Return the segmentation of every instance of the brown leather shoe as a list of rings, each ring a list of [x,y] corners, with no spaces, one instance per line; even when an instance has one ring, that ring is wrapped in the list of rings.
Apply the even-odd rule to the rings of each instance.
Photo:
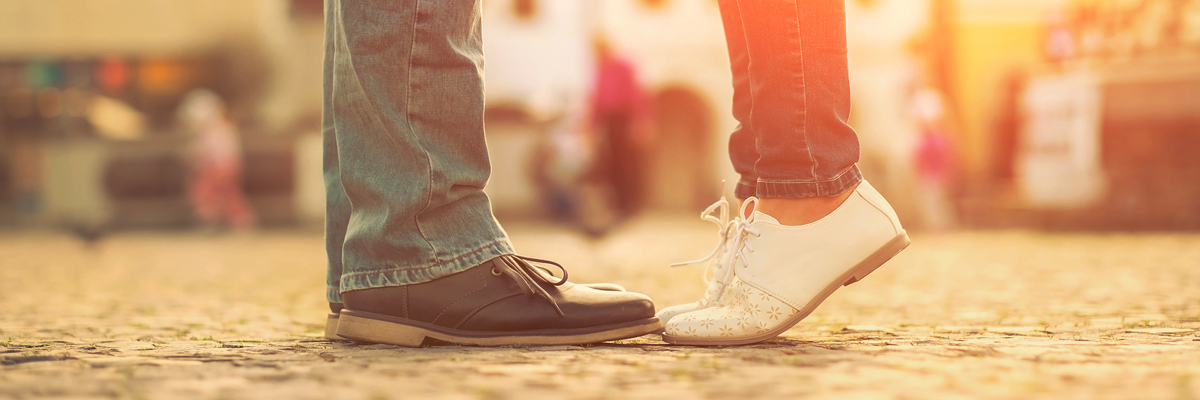
[[[510,255],[498,257],[464,271],[421,284],[359,290],[343,293],[344,308],[339,316],[337,336],[349,339],[414,347],[419,346],[428,338],[457,343],[487,346],[522,344],[555,345],[592,343],[639,336],[660,331],[661,326],[649,297],[638,293],[600,290],[567,282],[564,269],[562,278],[556,278],[531,265],[527,260],[559,266],[552,262]]]
[[[343,303],[336,303],[330,302],[329,305],[331,311],[327,316],[327,321],[325,326],[324,335],[325,339],[332,340],[348,340],[337,336],[337,328],[341,310],[344,309]],[[621,285],[612,283],[591,283],[587,284],[578,284],[576,285],[604,291],[616,291],[623,292],[627,290]]]

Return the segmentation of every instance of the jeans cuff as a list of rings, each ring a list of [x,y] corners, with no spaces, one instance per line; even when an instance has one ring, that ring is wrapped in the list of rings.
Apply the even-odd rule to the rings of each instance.
[[[341,292],[374,288],[398,286],[428,282],[446,276],[463,271],[497,257],[516,253],[507,238],[503,238],[434,265],[421,267],[408,267],[354,274],[348,276],[344,274],[341,280]],[[326,296],[332,299],[334,296]],[[340,294],[336,297],[340,299]]]
[[[340,290],[339,288],[331,287],[327,287],[326,296],[328,302],[333,303],[341,303],[342,301]]]
[[[750,197],[756,196],[757,178],[743,176],[736,184],[734,193],[736,198],[740,200],[744,200]]]
[[[862,181],[862,175],[857,165],[853,165],[834,179],[819,181],[787,181],[759,179],[757,183],[756,196],[762,198],[804,198],[833,196],[844,192]]]

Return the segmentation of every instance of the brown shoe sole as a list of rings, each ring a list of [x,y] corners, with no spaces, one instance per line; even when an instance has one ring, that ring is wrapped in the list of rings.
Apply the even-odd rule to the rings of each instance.
[[[825,288],[801,310],[776,328],[756,335],[739,338],[705,338],[679,337],[663,334],[663,340],[670,344],[683,345],[716,346],[723,345],[741,345],[757,343],[774,338],[791,328],[814,311],[818,306],[838,288],[858,282],[877,269],[908,246],[911,242],[906,232],[903,231],[885,245],[854,267],[842,275]]]
[[[428,338],[460,344],[484,346],[527,345],[569,345],[593,343],[630,338],[662,331],[661,322],[657,317],[617,324],[571,329],[552,329],[517,331],[470,331],[454,329],[397,317],[351,310],[343,310],[338,319],[336,335],[342,339],[389,344],[410,347],[419,347]]]

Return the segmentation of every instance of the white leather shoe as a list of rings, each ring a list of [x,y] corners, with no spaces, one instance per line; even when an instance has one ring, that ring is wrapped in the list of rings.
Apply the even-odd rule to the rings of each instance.
[[[661,310],[655,315],[665,324],[673,317],[686,313],[718,305],[721,297],[732,277],[729,266],[735,239],[735,233],[742,219],[739,215],[730,219],[729,202],[722,198],[701,213],[701,219],[717,224],[718,228],[719,241],[716,248],[707,256],[701,259],[682,263],[672,264],[673,267],[701,264],[705,264],[705,268],[702,278],[708,287],[700,300],[690,303],[668,307]]]
[[[769,215],[756,211],[738,225],[735,241],[728,268],[733,273],[719,304],[678,315],[666,322],[663,338],[667,343],[691,345],[735,345],[755,343],[776,337],[803,319],[838,288],[861,280],[909,245],[910,241],[891,207],[869,183],[863,181],[849,198],[828,216],[810,224],[795,226],[782,225]],[[741,215],[757,206],[757,199],[751,197],[743,203]]]

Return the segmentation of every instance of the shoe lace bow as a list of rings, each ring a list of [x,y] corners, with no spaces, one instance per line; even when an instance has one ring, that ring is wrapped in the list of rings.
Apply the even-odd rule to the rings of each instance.
[[[492,269],[492,273],[497,275],[502,274],[506,275],[515,282],[529,295],[539,296],[546,299],[555,309],[559,315],[565,315],[554,299],[540,284],[545,284],[553,286],[561,286],[567,282],[568,275],[565,267],[553,261],[517,255],[501,256]],[[554,266],[560,270],[562,274],[561,279],[554,277],[548,269],[530,264],[535,263]]]
[[[721,277],[712,276],[722,267],[726,253],[733,249],[734,253],[730,263],[735,259],[740,260],[744,266],[747,262],[742,250],[753,252],[753,246],[745,240],[748,235],[760,236],[759,232],[749,226],[755,221],[753,212],[756,207],[758,200],[753,196],[744,201],[739,210],[739,216],[746,215],[749,210],[749,216],[745,218],[731,218],[729,211],[730,206],[728,201],[722,198],[705,209],[701,214],[701,219],[712,222],[718,225],[719,242],[710,254],[700,259],[670,265],[676,267],[700,264],[706,264],[702,278],[705,284],[710,285],[717,281],[723,284],[728,284],[732,277],[733,268],[725,268]],[[731,234],[735,241],[733,246],[726,246]]]

